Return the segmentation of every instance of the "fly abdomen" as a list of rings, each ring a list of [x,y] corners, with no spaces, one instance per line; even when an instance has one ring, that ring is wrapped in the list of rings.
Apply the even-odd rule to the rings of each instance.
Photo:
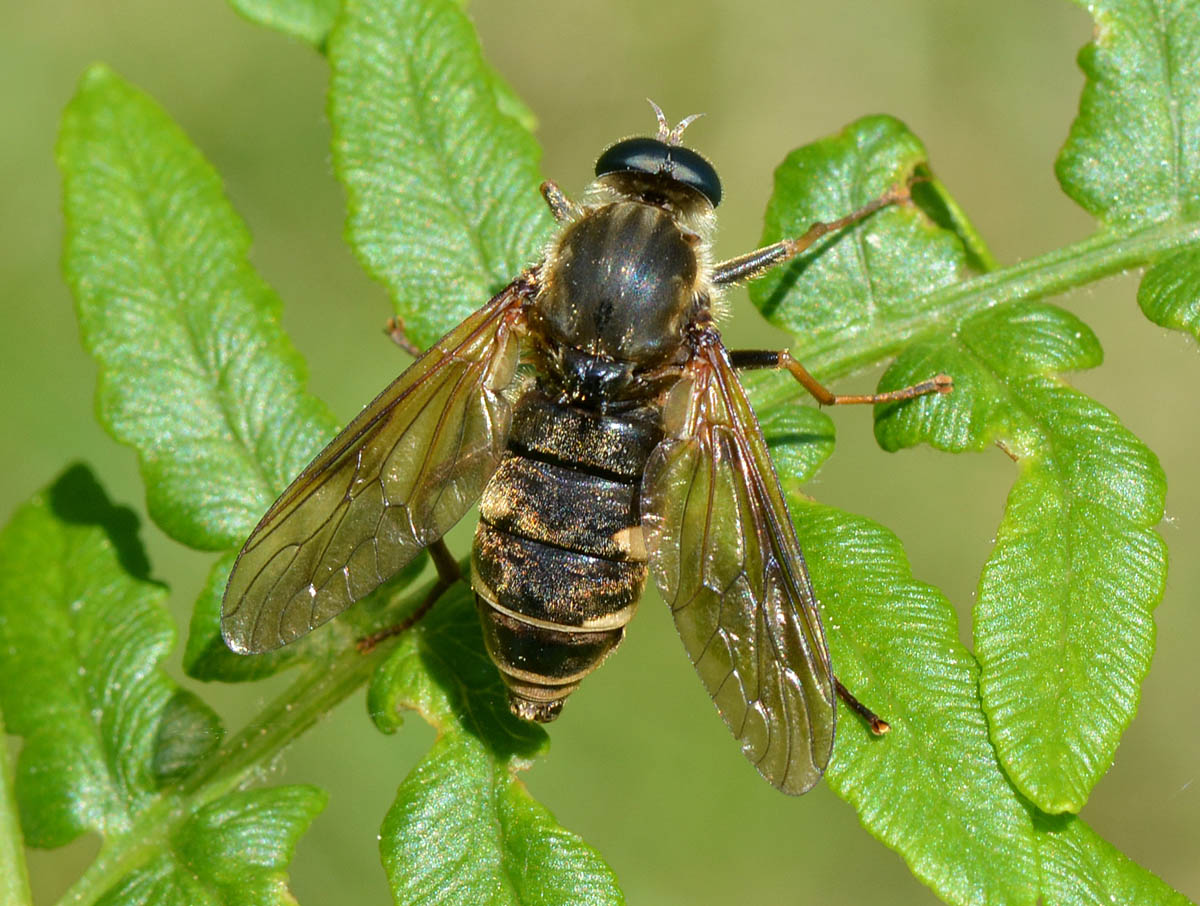
[[[647,574],[639,511],[640,479],[644,466],[660,435],[654,416],[644,409],[615,415],[557,404],[535,389],[522,399],[514,412],[508,453],[484,491],[472,559],[473,579],[489,652],[506,681],[513,710],[523,718],[547,721],[556,716],[568,694],[619,644],[642,591]]]

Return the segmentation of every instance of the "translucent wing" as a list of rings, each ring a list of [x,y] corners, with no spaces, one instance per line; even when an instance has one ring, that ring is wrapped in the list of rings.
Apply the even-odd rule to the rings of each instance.
[[[513,381],[519,356],[519,332],[532,283],[525,276],[509,286],[422,355],[350,423],[293,482],[269,510],[245,543],[231,574],[223,600],[222,633],[229,647],[241,653],[263,652],[288,643],[335,616],[387,580],[459,520],[478,497],[504,452],[512,413],[503,391]]]
[[[803,557],[757,419],[715,330],[705,334],[666,408],[667,436],[652,455],[643,480],[643,522],[651,567],[689,655],[721,714],[762,776],[783,792],[805,793],[821,776],[831,756],[834,731],[834,681],[824,635]]]

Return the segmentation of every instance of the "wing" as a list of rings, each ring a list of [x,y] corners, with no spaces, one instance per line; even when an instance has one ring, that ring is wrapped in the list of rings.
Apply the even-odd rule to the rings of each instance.
[[[232,571],[223,601],[222,634],[230,648],[241,653],[263,652],[287,643],[329,620],[387,580],[458,521],[479,496],[504,453],[512,412],[504,393],[515,377],[526,303],[534,291],[534,281],[525,274],[435,344],[361,412],[288,487],[249,536]]]
[[[700,337],[697,348],[666,408],[667,436],[651,456],[643,479],[643,522],[651,567],[690,657],[718,710],[764,779],[786,793],[804,793],[820,779],[832,752],[835,719],[833,674],[814,595],[794,529],[756,417],[715,330]]]

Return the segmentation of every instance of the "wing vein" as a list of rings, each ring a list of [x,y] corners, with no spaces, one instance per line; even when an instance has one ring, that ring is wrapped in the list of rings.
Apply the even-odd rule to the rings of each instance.
[[[684,366],[681,388],[692,394],[683,425],[672,427],[647,471],[644,493],[651,514],[648,550],[655,577],[671,607],[681,637],[718,709],[748,757],[771,783],[791,793],[804,792],[820,777],[831,753],[834,723],[833,681],[818,611],[794,529],[757,419],[714,329],[695,334],[692,359]],[[698,482],[710,482],[702,498]],[[693,576],[686,573],[688,564],[698,564]]]
[[[511,338],[522,333],[529,301],[538,290],[536,269],[521,276],[432,347],[363,409],[287,488],[252,533],[232,570],[223,605],[222,630],[230,646],[240,651],[267,651],[298,637],[333,616],[383,583],[463,516],[495,469],[507,440],[512,409],[505,392],[516,377],[520,348]]]

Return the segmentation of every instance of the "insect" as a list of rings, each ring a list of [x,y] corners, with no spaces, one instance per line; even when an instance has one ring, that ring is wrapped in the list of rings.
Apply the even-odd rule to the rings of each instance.
[[[726,722],[763,778],[787,793],[803,793],[819,779],[831,757],[837,693],[881,730],[887,727],[836,681],[807,568],[762,433],[736,371],[746,368],[786,368],[821,404],[890,402],[953,389],[945,374],[897,392],[862,396],[834,396],[785,351],[727,351],[714,322],[721,290],[790,260],[817,240],[907,196],[907,187],[894,190],[846,217],[730,260],[714,263],[710,248],[722,186],[711,163],[680,143],[691,116],[672,129],[657,105],[658,136],[622,139],[600,154],[593,181],[577,204],[548,181],[541,190],[560,227],[542,258],[423,354],[348,425],[292,483],[249,536],[231,573],[223,604],[222,632],[232,651],[254,654],[282,646],[336,616],[430,547],[447,583],[458,571],[439,539],[478,499],[481,515],[472,551],[471,576],[488,652],[504,679],[513,713],[526,720],[551,721],[579,682],[619,646],[650,572],[672,611],[683,645]]]

